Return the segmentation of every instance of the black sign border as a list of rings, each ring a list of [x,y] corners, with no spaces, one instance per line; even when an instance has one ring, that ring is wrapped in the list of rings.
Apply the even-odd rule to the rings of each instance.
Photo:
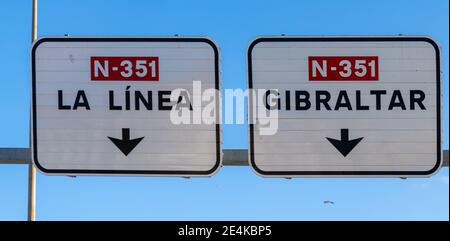
[[[436,65],[436,105],[437,131],[436,135],[437,151],[436,164],[429,171],[265,171],[259,168],[256,164],[254,154],[254,125],[249,121],[249,163],[255,172],[263,176],[384,176],[389,177],[396,176],[400,177],[411,176],[428,176],[434,174],[440,168],[442,160],[441,159],[441,99],[440,51],[439,47],[435,41],[428,37],[414,37],[400,36],[398,37],[260,37],[252,41],[248,47],[247,58],[248,89],[253,89],[252,68],[252,50],[258,43],[265,42],[408,42],[426,42],[432,45],[435,51]],[[248,107],[249,117],[253,110],[253,108],[250,103],[250,97]]]
[[[196,42],[205,43],[211,46],[214,52],[215,84],[215,89],[220,91],[219,52],[218,48],[214,42],[208,38],[198,37],[189,37],[185,38],[181,37],[72,37],[44,37],[36,41],[31,49],[32,105],[32,130],[33,134],[31,142],[33,147],[33,151],[32,156],[33,162],[38,169],[44,173],[51,174],[58,174],[113,175],[149,175],[162,176],[166,175],[177,176],[187,176],[191,175],[198,176],[209,176],[216,172],[221,167],[221,124],[216,122],[216,160],[215,164],[211,169],[206,171],[188,170],[101,170],[67,169],[48,169],[42,166],[38,161],[37,140],[36,102],[36,71],[35,57],[36,51],[39,45],[45,42]],[[220,110],[218,110],[216,114],[220,114]]]

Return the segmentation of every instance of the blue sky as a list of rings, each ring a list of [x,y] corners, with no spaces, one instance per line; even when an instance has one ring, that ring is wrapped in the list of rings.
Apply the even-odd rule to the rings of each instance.
[[[101,220],[105,219],[148,220],[194,220],[201,219],[224,220],[252,220],[256,219],[273,220],[287,219],[292,220],[422,220],[449,220],[449,173],[447,167],[431,178],[411,179],[406,180],[396,179],[267,179],[256,176],[249,167],[223,167],[215,176],[208,178],[90,177],[53,177],[37,174],[37,220]],[[447,0],[421,1],[347,1],[304,0],[300,1],[161,1],[39,0],[38,36],[55,35],[208,35],[220,45],[223,88],[246,88],[246,48],[253,37],[260,35],[428,35],[433,37],[442,48],[443,83],[444,149],[448,149],[448,102],[449,4]],[[2,32],[0,40],[0,65],[3,69],[0,79],[0,147],[28,147],[30,91],[29,56],[31,32],[31,0],[17,0],[0,2],[0,28]],[[0,165],[0,220],[26,220],[27,167],[19,165]],[[224,125],[223,130],[223,148],[247,148],[247,125]],[[336,205],[324,205],[323,200],[333,200]]]

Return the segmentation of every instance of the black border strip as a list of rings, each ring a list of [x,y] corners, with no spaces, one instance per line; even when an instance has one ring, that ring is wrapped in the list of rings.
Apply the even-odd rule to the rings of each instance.
[[[221,124],[216,122],[216,162],[212,169],[206,171],[186,170],[102,170],[91,170],[69,169],[46,169],[38,162],[37,139],[36,102],[36,85],[35,62],[35,53],[39,45],[45,42],[202,42],[211,46],[214,52],[215,82],[215,89],[220,91],[219,68],[219,52],[218,48],[214,42],[208,38],[196,37],[189,37],[185,38],[181,37],[125,37],[76,37],[72,38],[68,37],[50,37],[46,38],[42,38],[35,42],[31,51],[32,89],[32,118],[33,136],[32,141],[33,149],[32,158],[35,165],[40,170],[45,173],[52,174],[107,174],[118,175],[122,174],[131,175],[150,175],[161,176],[165,175],[180,176],[188,175],[207,176],[211,175],[221,166]],[[220,116],[220,110],[217,110],[216,117]]]
[[[441,165],[441,92],[440,59],[440,50],[436,42],[427,37],[401,37],[261,37],[256,39],[249,45],[247,54],[248,78],[248,88],[253,90],[252,67],[252,50],[258,43],[265,42],[426,42],[432,45],[436,54],[436,104],[437,131],[436,135],[437,147],[437,152],[436,163],[434,167],[427,171],[265,171],[259,168],[256,164],[254,154],[254,124],[251,124],[249,119],[249,145],[250,163],[253,169],[259,174],[263,176],[349,176],[397,176],[401,177],[410,176],[427,176],[435,173]],[[252,100],[249,97],[248,108],[249,113],[253,112]]]

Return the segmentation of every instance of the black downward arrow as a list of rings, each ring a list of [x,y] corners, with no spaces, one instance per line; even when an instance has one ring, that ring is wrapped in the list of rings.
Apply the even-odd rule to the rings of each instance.
[[[326,138],[344,157],[348,155],[354,148],[363,138],[363,137],[351,140],[349,140],[349,130],[347,129],[341,129],[341,140],[339,140],[327,137]]]
[[[126,156],[141,142],[144,137],[133,139],[130,140],[130,129],[128,128],[122,128],[122,139],[119,139],[111,137],[108,136],[109,139],[119,148],[122,153]]]

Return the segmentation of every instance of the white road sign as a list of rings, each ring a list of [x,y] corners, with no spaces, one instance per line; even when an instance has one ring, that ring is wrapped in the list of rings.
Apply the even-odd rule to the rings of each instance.
[[[212,175],[221,166],[220,143],[220,107],[219,56],[218,49],[212,41],[206,38],[160,37],[156,38],[134,37],[121,38],[99,37],[50,37],[40,39],[33,44],[32,53],[32,158],[36,166],[43,172],[49,174],[88,175],[164,175],[191,176]],[[209,110],[209,116],[203,116],[205,108]],[[204,97],[208,89],[210,98]]]
[[[254,170],[262,176],[301,177],[350,176],[384,176],[399,177],[428,176],[437,172],[441,164],[441,126],[440,57],[438,45],[428,37],[262,37],[254,40],[250,45],[248,51],[248,88],[256,90],[265,90],[258,96],[262,101],[250,98],[249,103],[249,118],[254,121],[250,125],[249,161]],[[277,120],[278,130],[272,135],[266,135],[261,132],[264,123]],[[278,118],[271,118],[267,113],[270,109],[277,112]]]

